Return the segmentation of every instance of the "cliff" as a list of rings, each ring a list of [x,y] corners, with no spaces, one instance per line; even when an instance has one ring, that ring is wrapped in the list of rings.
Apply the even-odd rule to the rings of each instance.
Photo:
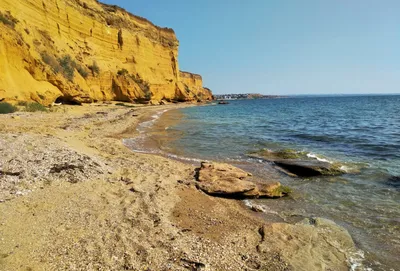
[[[178,84],[178,88],[180,89],[184,89],[185,91],[182,95],[182,99],[185,99],[187,97],[192,100],[192,99],[201,100],[212,100],[213,98],[212,93],[208,88],[204,88],[203,85],[202,77],[200,75],[182,71],[180,71],[179,74],[180,78],[180,82]]]
[[[203,88],[201,76],[179,71],[178,54],[179,43],[173,30],[156,26],[144,18],[133,15],[118,7],[106,5],[94,0],[1,0],[0,5],[0,99],[11,101],[35,101],[46,105],[56,101],[76,103],[111,100],[134,102],[149,102],[156,103],[162,100],[173,101],[193,101],[213,98],[211,92]]]

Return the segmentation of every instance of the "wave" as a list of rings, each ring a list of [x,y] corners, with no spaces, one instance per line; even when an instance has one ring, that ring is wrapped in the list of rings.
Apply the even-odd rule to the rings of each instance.
[[[365,255],[364,251],[360,250],[359,250],[354,253],[352,253],[348,260],[350,267],[350,271],[373,271],[373,269],[368,267],[365,267],[364,265],[365,259]]]
[[[148,129],[152,126],[153,126],[156,121],[161,117],[161,115],[168,111],[168,109],[167,109],[160,111],[153,115],[152,115],[150,120],[139,123],[137,127],[137,131],[139,131],[139,133],[145,133],[147,129]]]
[[[253,203],[249,200],[243,200],[244,205],[248,207],[250,209],[254,210],[258,210],[264,213],[276,214],[276,215],[280,214],[277,212],[272,210],[265,205],[261,205]]]
[[[307,155],[306,156],[310,158],[315,159],[322,162],[332,163],[334,162],[320,157],[312,153],[307,153]]]

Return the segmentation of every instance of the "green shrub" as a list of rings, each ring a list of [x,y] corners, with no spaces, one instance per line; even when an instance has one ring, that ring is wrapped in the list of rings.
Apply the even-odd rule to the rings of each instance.
[[[38,31],[46,41],[53,42],[53,41],[50,34],[47,30],[38,30]]]
[[[87,70],[83,66],[79,65],[78,64],[76,68],[79,73],[83,78],[87,78],[88,74],[89,74]]]
[[[62,69],[59,63],[55,57],[51,55],[50,55],[46,52],[42,52],[41,55],[43,62],[50,66],[54,73],[59,73]]]
[[[0,102],[0,114],[4,114],[13,113],[17,111],[17,108],[14,106],[6,102]]]
[[[61,58],[58,59],[58,61],[62,69],[62,72],[65,78],[66,78],[70,81],[73,81],[74,76],[74,72],[76,65],[75,61],[73,60],[72,59],[70,55],[66,55]]]
[[[98,75],[99,75],[100,71],[100,69],[96,61],[93,61],[93,64],[88,67],[92,72],[93,76]]]
[[[16,24],[19,22],[16,18],[15,18],[8,12],[4,14],[1,11],[0,13],[0,22],[14,29]]]
[[[136,82],[141,89],[144,93],[145,94],[144,99],[148,101],[152,99],[151,98],[152,94],[150,90],[150,86],[148,82],[144,81],[137,73],[136,77],[135,75],[130,75],[131,79]]]
[[[185,84],[185,90],[188,94],[189,93],[191,92],[189,87],[187,87],[189,86]]]
[[[62,73],[64,77],[70,81],[73,81],[75,68],[77,70],[83,78],[87,78],[88,74],[88,73],[87,69],[83,66],[78,64],[74,61],[70,55],[65,55],[62,57],[57,59],[52,55],[47,54],[49,53],[42,51],[41,55],[43,62],[50,66],[54,73]]]
[[[25,107],[25,111],[28,112],[36,112],[40,111],[42,112],[46,112],[49,110],[46,107],[38,103],[34,102],[30,103],[27,103]]]
[[[127,70],[124,68],[120,70],[117,72],[117,75],[121,76],[125,76],[125,75],[129,74],[128,70]]]

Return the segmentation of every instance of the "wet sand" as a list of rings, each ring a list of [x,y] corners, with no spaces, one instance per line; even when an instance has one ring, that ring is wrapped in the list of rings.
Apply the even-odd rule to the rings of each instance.
[[[197,190],[194,184],[194,166],[160,156],[133,152],[123,145],[123,139],[140,135],[136,128],[139,123],[150,120],[157,112],[189,105],[173,105],[129,108],[112,105],[95,104],[78,107],[62,106],[51,113],[16,113],[9,115],[0,115],[0,185],[0,270],[348,270],[351,254],[355,252],[354,244],[346,232],[338,226],[322,220],[309,220],[297,225],[278,223],[270,223],[254,215],[250,210],[244,209],[240,201],[212,197]]]

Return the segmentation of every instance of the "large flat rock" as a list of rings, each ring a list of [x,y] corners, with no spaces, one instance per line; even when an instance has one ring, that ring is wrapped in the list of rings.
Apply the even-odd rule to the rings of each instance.
[[[289,189],[283,186],[278,182],[258,183],[252,181],[252,175],[245,171],[231,165],[222,163],[202,162],[197,175],[197,187],[208,194],[215,195],[233,197],[283,197],[289,193]]]

